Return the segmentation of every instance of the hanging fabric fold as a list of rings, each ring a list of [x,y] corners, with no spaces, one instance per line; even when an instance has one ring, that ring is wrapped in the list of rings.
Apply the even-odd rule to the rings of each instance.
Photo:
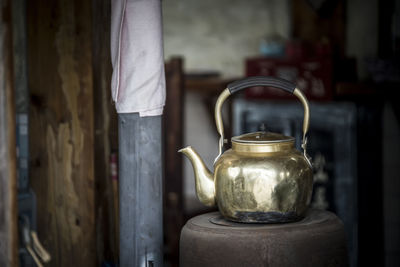
[[[161,0],[112,0],[111,29],[111,53],[113,69],[111,89],[112,87],[112,96],[118,113],[139,113],[141,117],[161,115],[165,102],[165,81],[163,47],[162,28]]]

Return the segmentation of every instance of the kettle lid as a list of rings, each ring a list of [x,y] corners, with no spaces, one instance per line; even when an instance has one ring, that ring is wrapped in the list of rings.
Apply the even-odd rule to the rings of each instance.
[[[257,132],[249,133],[233,137],[231,138],[232,142],[241,143],[245,143],[264,144],[268,144],[286,142],[292,142],[296,139],[294,137],[286,136],[282,134],[277,133],[260,131],[261,132]]]

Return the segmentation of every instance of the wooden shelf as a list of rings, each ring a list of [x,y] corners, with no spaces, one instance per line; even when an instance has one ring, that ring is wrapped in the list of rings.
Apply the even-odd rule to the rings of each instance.
[[[185,79],[185,90],[201,93],[209,96],[218,95],[225,89],[228,84],[239,79],[241,78],[230,78],[210,77],[206,77],[202,78],[198,77],[194,78],[195,77],[186,76]]]

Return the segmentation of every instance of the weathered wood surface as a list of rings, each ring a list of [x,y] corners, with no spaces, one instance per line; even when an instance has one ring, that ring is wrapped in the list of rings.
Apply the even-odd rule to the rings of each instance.
[[[31,92],[30,125],[31,185],[37,195],[38,234],[45,248],[49,250],[52,260],[48,266],[96,266],[95,223],[95,205],[93,108],[92,46],[92,24],[91,1],[65,0],[51,1],[27,0],[28,56],[29,87]]]
[[[98,255],[98,261],[108,260],[116,262],[118,259],[118,219],[116,208],[118,208],[118,190],[112,190],[119,187],[114,184],[118,181],[111,181],[110,174],[110,156],[112,152],[118,149],[118,120],[114,105],[112,104],[111,95],[111,77],[112,71],[110,51],[110,34],[111,0],[96,0],[92,1],[93,13],[93,73],[94,101],[94,124],[95,130],[94,149],[95,153],[94,157],[96,184],[96,231]]]
[[[18,262],[17,257],[17,218],[16,195],[17,190],[16,183],[16,158],[15,127],[15,114],[12,66],[11,11],[10,6],[12,1],[6,0],[0,0],[0,266],[17,266]]]
[[[179,239],[180,231],[183,225],[183,178],[182,173],[183,169],[182,162],[182,156],[177,151],[182,148],[183,140],[183,101],[184,87],[183,60],[180,58],[173,58],[166,63],[166,85],[167,93],[166,104],[164,110],[163,122],[164,154],[164,200],[164,221],[166,249],[165,253],[166,259],[171,266],[178,266],[179,260]]]

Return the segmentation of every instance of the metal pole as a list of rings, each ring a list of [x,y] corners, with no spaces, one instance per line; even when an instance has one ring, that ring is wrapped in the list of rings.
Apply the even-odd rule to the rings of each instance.
[[[120,175],[119,179],[120,183],[119,187],[120,193],[119,197],[120,213],[120,266],[137,266],[146,267],[163,265],[163,256],[162,252],[163,240],[162,207],[162,177],[161,116],[140,117],[138,113],[119,113],[119,165]]]

